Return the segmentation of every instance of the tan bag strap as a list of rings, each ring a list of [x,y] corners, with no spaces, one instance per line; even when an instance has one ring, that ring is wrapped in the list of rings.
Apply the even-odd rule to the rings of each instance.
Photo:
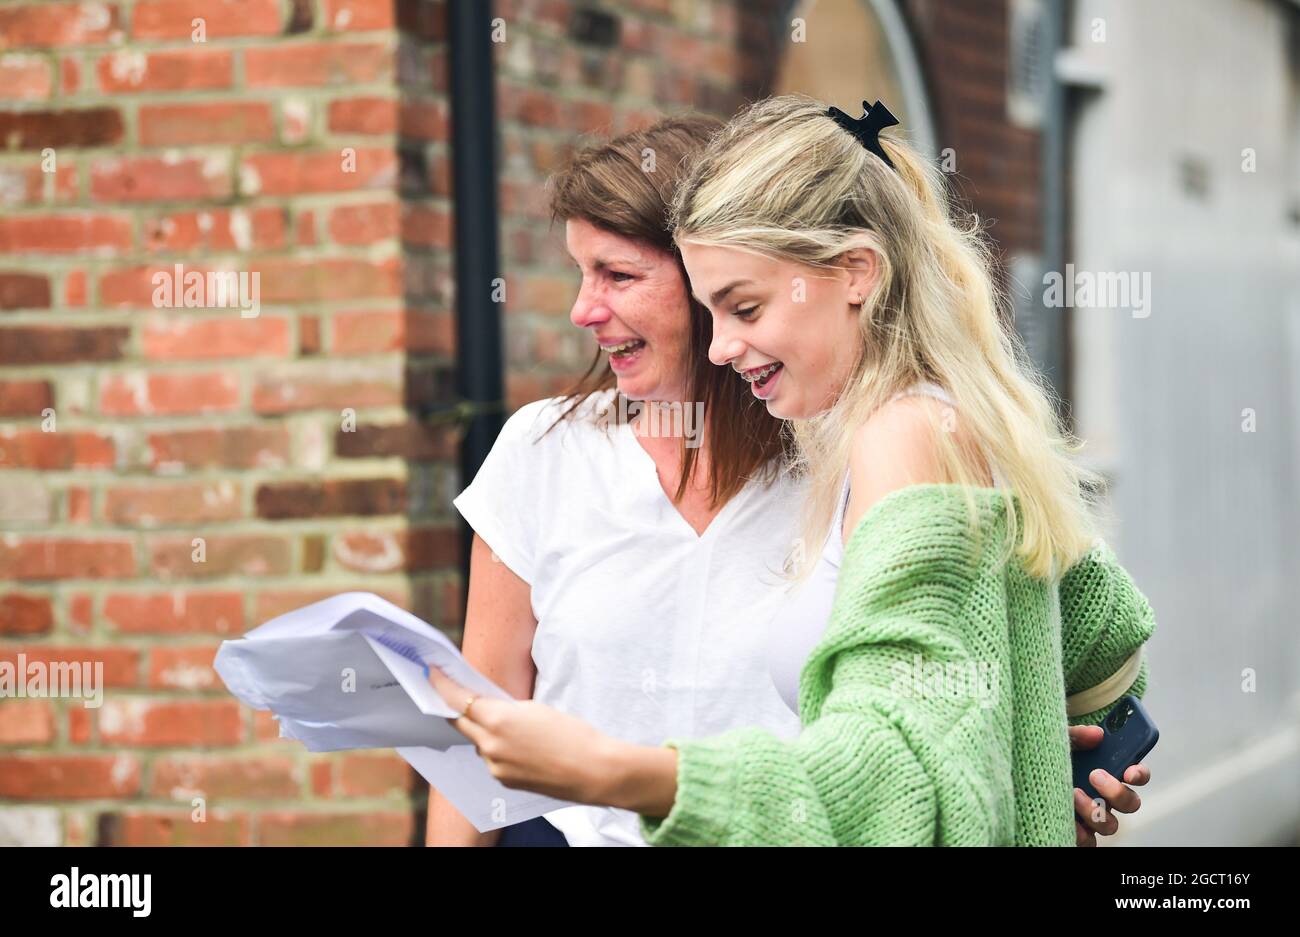
[[[1090,713],[1110,705],[1119,699],[1137,678],[1141,668],[1143,648],[1139,647],[1114,674],[1095,686],[1067,696],[1066,701],[1067,716],[1072,717]]]

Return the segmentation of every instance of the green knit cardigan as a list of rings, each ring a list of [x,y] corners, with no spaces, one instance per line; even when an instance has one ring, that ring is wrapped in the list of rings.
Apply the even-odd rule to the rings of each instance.
[[[957,485],[923,484],[892,491],[869,509],[845,546],[830,622],[800,673],[801,733],[786,741],[759,727],[741,727],[710,738],[665,740],[678,754],[676,800],[666,818],[640,816],[642,834],[651,845],[1075,845],[1068,725],[1098,724],[1106,709],[1067,719],[1065,697],[1110,677],[1154,632],[1151,607],[1105,544],[1100,542],[1056,583],[1030,577],[1017,557],[1005,562],[1006,505],[995,489],[974,489],[979,531],[971,536],[966,499]],[[1141,696],[1148,680],[1145,660],[1129,692]]]

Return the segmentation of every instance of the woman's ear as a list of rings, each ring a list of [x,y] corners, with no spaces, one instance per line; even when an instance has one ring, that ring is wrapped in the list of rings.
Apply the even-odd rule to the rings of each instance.
[[[880,271],[880,263],[876,251],[868,247],[855,247],[840,254],[839,263],[847,273],[846,294],[851,305],[859,305],[869,296],[875,287]]]

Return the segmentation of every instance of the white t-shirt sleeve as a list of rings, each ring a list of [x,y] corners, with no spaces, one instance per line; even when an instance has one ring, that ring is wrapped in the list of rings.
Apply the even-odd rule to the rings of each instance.
[[[545,476],[544,455],[548,448],[549,437],[535,443],[556,416],[553,408],[543,415],[549,400],[539,400],[519,408],[506,422],[470,485],[452,503],[470,526],[498,557],[523,580],[531,585],[534,580],[541,512],[543,507],[541,495]]]

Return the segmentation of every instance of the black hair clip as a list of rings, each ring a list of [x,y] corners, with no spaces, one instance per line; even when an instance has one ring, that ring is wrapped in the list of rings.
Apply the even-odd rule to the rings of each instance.
[[[900,124],[896,117],[878,100],[871,107],[863,100],[864,115],[860,118],[854,118],[833,106],[828,108],[827,113],[838,125],[852,133],[862,145],[880,158],[893,169],[897,170],[878,140],[878,133],[885,128]]]

